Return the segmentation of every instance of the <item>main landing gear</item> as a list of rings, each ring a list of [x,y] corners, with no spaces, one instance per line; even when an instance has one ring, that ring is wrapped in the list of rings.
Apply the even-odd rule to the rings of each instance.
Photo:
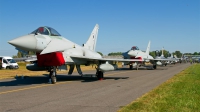
[[[99,70],[99,64],[96,68],[95,66],[96,70],[96,76],[98,79],[99,80],[103,80],[104,76],[104,73],[103,72]]]
[[[104,76],[104,75],[102,71],[98,71],[97,69],[96,75],[98,79],[99,80],[103,80]]]
[[[55,67],[50,67],[49,70],[50,74],[49,72],[49,83],[55,84],[57,79],[56,78],[57,73],[56,72],[56,67],[54,66]]]
[[[157,69],[157,65],[155,64],[153,64],[153,69]]]
[[[138,63],[136,66],[136,70],[138,70],[140,65]]]
[[[131,70],[133,69],[133,65],[131,63],[129,66],[130,71]]]
[[[129,69],[132,70],[133,70],[133,66],[137,68],[135,69],[138,70],[140,66],[140,64],[136,63],[133,64],[135,65],[131,64],[129,65]]]

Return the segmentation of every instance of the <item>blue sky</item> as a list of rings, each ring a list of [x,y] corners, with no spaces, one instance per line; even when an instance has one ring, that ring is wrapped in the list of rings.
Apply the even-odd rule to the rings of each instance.
[[[178,50],[184,53],[190,52],[188,53],[200,52],[200,0],[0,0],[0,55],[5,55],[12,56],[17,54],[17,50],[15,50],[14,46],[8,44],[7,41],[11,40],[17,37],[25,35],[31,32],[40,26],[49,26],[57,30],[64,37],[76,43],[81,45],[86,42],[92,30],[97,23],[100,26],[97,43],[96,50],[101,52],[105,55],[111,52],[124,52],[128,50],[134,45],[138,46],[142,50],[146,50],[147,45],[149,40],[151,40],[151,51],[163,49],[162,47],[171,52]]]

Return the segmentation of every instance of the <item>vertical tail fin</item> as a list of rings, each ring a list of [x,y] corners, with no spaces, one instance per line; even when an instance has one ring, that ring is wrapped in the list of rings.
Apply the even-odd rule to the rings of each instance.
[[[171,58],[173,58],[173,53],[171,53]]]
[[[150,48],[150,43],[152,42],[149,41],[146,51],[146,55],[147,53],[149,56]]]
[[[174,55],[175,58],[178,58],[176,57],[178,56]]]
[[[85,47],[83,48],[91,49],[89,50],[95,51],[97,38],[98,34],[99,25],[97,23],[93,30],[90,36],[87,41],[83,46]]]
[[[164,46],[162,49],[162,53],[161,57],[164,57],[163,50],[164,50]]]

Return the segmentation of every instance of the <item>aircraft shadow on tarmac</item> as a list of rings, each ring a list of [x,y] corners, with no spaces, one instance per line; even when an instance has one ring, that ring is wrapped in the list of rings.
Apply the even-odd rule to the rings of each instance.
[[[48,84],[48,74],[42,74],[45,76],[25,76],[23,79],[20,77],[17,78],[9,81],[1,82],[0,81],[0,85],[1,87],[6,86],[4,87],[9,86],[19,86],[24,85],[41,84]],[[79,81],[84,83],[85,82],[91,82],[100,81],[97,78],[97,77],[91,77],[91,75],[95,76],[93,75],[95,74],[84,74],[84,77],[82,77],[78,75],[70,75],[72,76],[66,75],[57,75],[57,82],[60,83],[58,82],[71,81]],[[127,79],[130,77],[113,77],[105,76],[103,80],[114,80]]]
[[[167,67],[173,67],[173,65],[167,65]]]
[[[23,80],[21,77],[19,77],[17,78],[9,81],[1,82],[0,83],[0,87],[3,86],[17,86],[24,85],[41,84],[48,84],[48,76],[50,75],[46,74],[43,74],[43,76],[25,76]],[[92,82],[99,81],[95,75],[96,74],[84,74],[84,77],[82,77],[79,75],[70,75],[72,76],[66,75],[57,75],[57,82],[70,81],[75,81],[88,82]],[[107,76],[105,74],[104,79],[105,80],[114,80],[127,79],[130,77],[115,77],[111,76],[113,77]],[[160,67],[159,67],[155,70],[167,70],[168,68],[169,67],[173,67],[171,66],[166,66],[168,67],[162,66]],[[116,71],[128,71],[131,69],[123,67],[125,68],[121,68]],[[139,70],[146,70],[146,68],[139,68]],[[133,71],[137,69],[133,68]]]
[[[167,70],[169,68],[162,66],[160,67],[159,67],[156,69],[154,70]],[[153,69],[141,67],[142,68],[138,68],[138,70],[153,70]],[[118,69],[119,71],[124,70],[130,70],[130,68],[122,68]],[[136,70],[136,68],[131,69],[134,70]],[[169,66],[167,67],[171,67],[173,66]]]
[[[169,68],[167,67],[163,67],[165,66],[161,67],[160,67],[154,70],[167,70]]]

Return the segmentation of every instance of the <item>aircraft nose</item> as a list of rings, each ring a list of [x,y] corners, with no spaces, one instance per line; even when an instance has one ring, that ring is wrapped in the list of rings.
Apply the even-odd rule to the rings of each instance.
[[[137,56],[137,52],[136,52],[132,50],[131,49],[128,53],[129,56]]]
[[[14,46],[23,50],[30,51],[34,51],[36,49],[37,41],[35,37],[33,36],[35,35],[24,35],[26,36],[19,37],[10,41],[8,41],[8,43]]]

